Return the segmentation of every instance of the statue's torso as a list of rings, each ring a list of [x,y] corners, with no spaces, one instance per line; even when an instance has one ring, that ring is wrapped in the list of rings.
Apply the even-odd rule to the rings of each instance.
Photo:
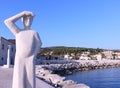
[[[19,32],[16,36],[16,54],[23,57],[28,57],[34,54],[35,52],[34,53],[35,49],[34,51],[36,44],[36,39],[35,38],[36,32],[32,30],[26,30]]]

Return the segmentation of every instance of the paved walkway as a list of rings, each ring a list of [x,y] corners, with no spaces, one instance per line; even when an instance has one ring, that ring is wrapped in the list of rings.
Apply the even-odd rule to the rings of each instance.
[[[13,77],[12,73],[13,75],[13,69],[11,68],[7,69],[9,68],[0,68],[0,88],[11,88],[12,84],[12,75]]]
[[[13,68],[1,68],[0,66],[0,88],[12,88],[12,84],[13,72]],[[36,79],[36,88],[54,88],[43,81],[37,78]]]

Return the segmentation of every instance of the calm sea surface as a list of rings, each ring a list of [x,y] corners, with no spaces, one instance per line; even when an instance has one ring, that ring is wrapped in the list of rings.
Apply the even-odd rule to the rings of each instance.
[[[79,72],[77,72],[72,75],[70,75],[66,76],[66,79],[70,79],[75,81],[79,83],[83,83],[87,85],[91,88],[120,88],[120,68],[110,68],[108,69],[102,69],[94,70]]]

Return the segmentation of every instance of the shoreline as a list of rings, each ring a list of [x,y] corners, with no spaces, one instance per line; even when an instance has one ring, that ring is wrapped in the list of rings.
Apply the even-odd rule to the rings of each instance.
[[[68,75],[72,75],[72,73],[80,71],[86,71],[91,70],[102,69],[109,68],[120,67],[120,60],[99,60],[101,61],[93,60],[74,60],[70,61],[72,60],[66,61],[60,61],[54,60],[56,61],[51,61],[50,64],[44,65],[39,64],[41,65],[36,65],[36,74],[37,86],[39,86],[36,88],[39,88],[40,85],[41,86],[48,88],[91,88],[85,84],[75,82],[72,80],[68,80],[64,77],[59,75],[62,75],[60,74]],[[2,77],[5,77],[7,82],[8,81],[7,77],[8,73],[10,75],[12,75],[8,77],[11,77],[13,75],[13,68],[10,68],[0,67],[1,68],[0,71],[4,71],[5,73],[6,74],[2,73],[1,72],[1,76]],[[7,84],[5,85],[11,85],[11,83]],[[2,87],[4,88],[9,88],[9,86],[7,87]],[[1,78],[1,83],[2,81],[4,82]],[[12,78],[9,78],[11,80],[12,82]],[[54,72],[57,71],[56,73]],[[2,84],[0,85],[2,86]],[[48,61],[47,62],[48,64]]]
[[[37,64],[36,69],[36,76],[40,79],[41,79],[46,82],[50,85],[51,85],[55,88],[91,88],[86,85],[81,83],[74,82],[73,80],[66,80],[66,78],[58,75],[59,74],[54,74],[52,71],[47,69],[42,66],[38,66]]]
[[[60,76],[65,75],[70,75],[75,72],[82,71],[92,70],[101,69],[107,68],[120,67],[120,60],[71,60],[67,61],[69,60],[65,61],[67,60],[63,61],[57,61],[53,60],[55,61],[46,61],[47,63],[51,63],[49,64],[42,65],[44,68],[52,71],[52,73],[62,75]]]
[[[66,80],[66,78],[65,77],[61,77],[67,75],[72,75],[72,73],[80,71],[86,71],[90,70],[103,69],[107,68],[120,67],[120,60],[98,60],[100,61],[96,60],[73,60],[65,61],[67,60],[63,61],[64,60],[60,61],[55,60],[53,61],[47,61],[45,62],[50,64],[38,65],[36,66],[37,72],[38,73],[36,73],[39,78],[41,78],[51,84],[56,88],[63,88],[65,87],[63,86],[68,86],[66,87],[65,88],[72,86],[70,85],[79,85],[78,83],[71,80]],[[79,84],[83,86],[79,87],[81,86],[77,87],[75,88],[91,88],[89,87],[88,86],[84,84]]]

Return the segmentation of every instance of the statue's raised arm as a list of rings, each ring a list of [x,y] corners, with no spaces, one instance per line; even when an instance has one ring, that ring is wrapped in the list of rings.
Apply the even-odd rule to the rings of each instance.
[[[26,16],[30,16],[28,15],[33,16],[35,15],[31,12],[27,11],[24,11],[20,13],[5,20],[4,22],[6,25],[14,35],[15,35],[21,31],[19,27],[15,24],[16,21],[22,18],[22,19]]]

